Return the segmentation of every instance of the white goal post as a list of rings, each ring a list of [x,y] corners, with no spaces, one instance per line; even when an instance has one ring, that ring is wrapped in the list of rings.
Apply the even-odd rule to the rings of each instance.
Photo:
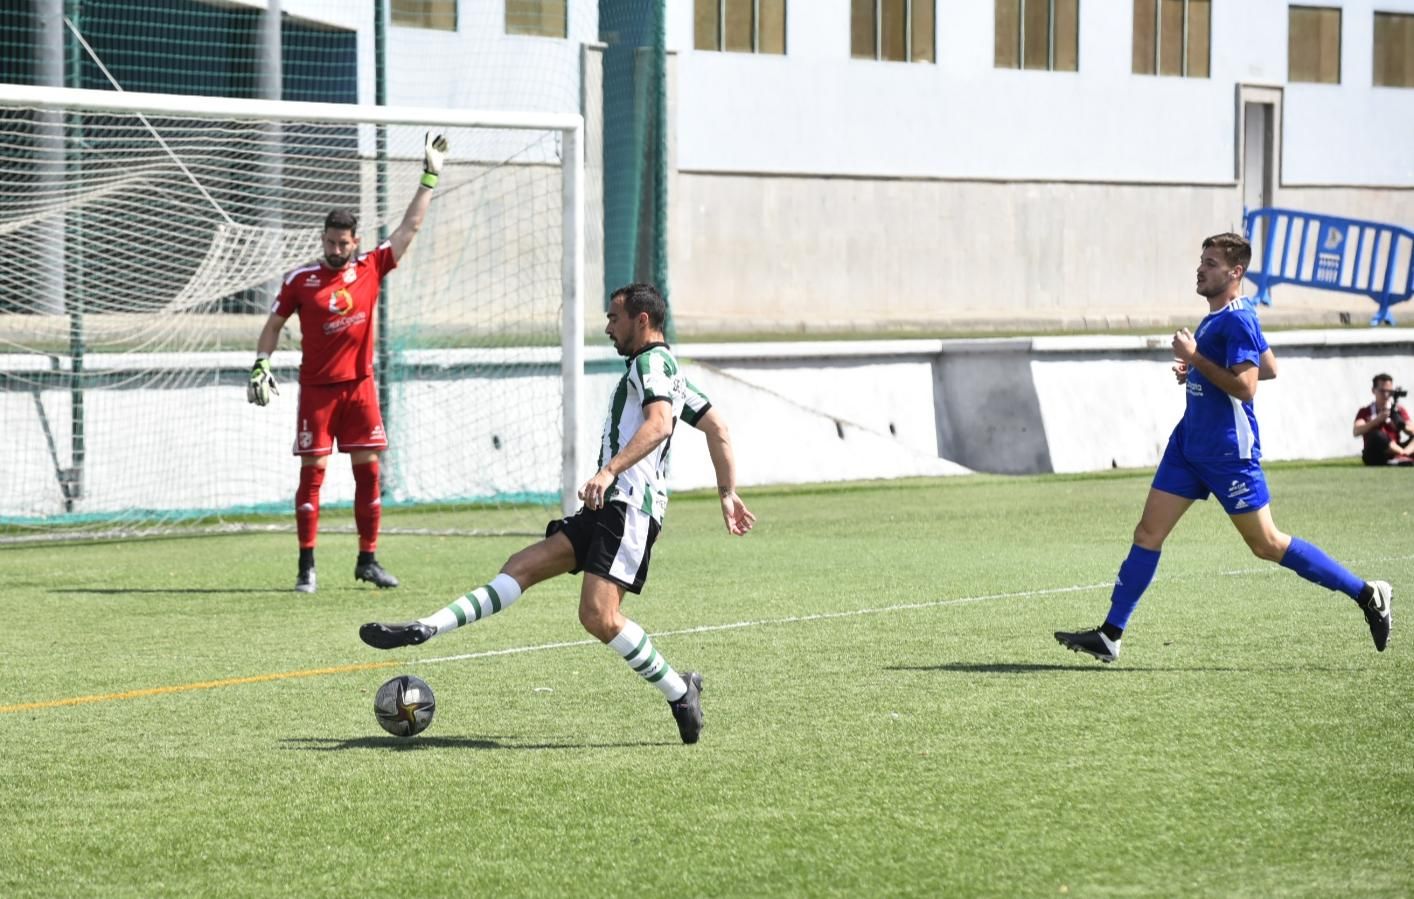
[[[0,475],[0,540],[65,533],[123,535],[228,526],[230,518],[291,509],[296,466],[292,458],[298,338],[287,334],[273,360],[285,394],[264,410],[245,405],[242,383],[279,277],[316,257],[323,214],[335,206],[355,208],[365,251],[397,223],[418,182],[424,131],[447,133],[452,147],[426,222],[400,266],[386,278],[379,313],[379,377],[391,426],[384,502],[552,506],[572,513],[584,458],[579,436],[584,363],[585,125],[579,114],[388,107],[100,91],[4,84],[0,86],[0,241],[12,251],[0,267],[0,428],[7,434],[6,475]],[[339,465],[330,465],[329,503],[340,503]]]

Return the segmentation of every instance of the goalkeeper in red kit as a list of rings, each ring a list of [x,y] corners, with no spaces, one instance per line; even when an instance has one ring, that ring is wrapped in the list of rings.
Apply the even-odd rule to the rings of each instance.
[[[444,137],[426,135],[424,170],[419,186],[398,227],[372,251],[359,254],[358,219],[348,211],[334,210],[324,219],[321,260],[287,274],[257,343],[257,356],[247,389],[248,401],[264,407],[278,391],[269,360],[288,317],[299,313],[301,336],[300,386],[293,453],[301,459],[299,485],[294,499],[300,557],[295,591],[312,594],[317,588],[314,554],[317,536],[320,490],[330,456],[335,448],[350,455],[356,488],[354,506],[360,548],[353,576],[382,588],[398,587],[398,579],[382,568],[375,556],[380,518],[379,456],[388,447],[373,374],[374,314],[382,278],[396,266],[424,221],[448,146]]]

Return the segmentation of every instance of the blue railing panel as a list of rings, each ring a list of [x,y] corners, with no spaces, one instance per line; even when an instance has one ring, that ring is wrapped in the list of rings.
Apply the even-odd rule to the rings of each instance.
[[[1246,276],[1257,286],[1256,303],[1271,304],[1271,287],[1281,283],[1367,295],[1379,306],[1370,324],[1394,324],[1389,307],[1414,297],[1414,232],[1400,226],[1274,207],[1251,210],[1244,215],[1244,228],[1249,241],[1260,232],[1260,259],[1254,259]],[[1280,233],[1280,253],[1276,252]]]

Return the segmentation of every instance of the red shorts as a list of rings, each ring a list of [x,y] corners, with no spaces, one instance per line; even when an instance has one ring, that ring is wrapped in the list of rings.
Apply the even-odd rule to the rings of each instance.
[[[321,456],[332,454],[336,440],[339,451],[347,453],[358,450],[383,450],[388,445],[379,407],[376,383],[371,376],[362,379],[331,384],[300,386],[297,419],[297,433],[293,451],[295,455]]]

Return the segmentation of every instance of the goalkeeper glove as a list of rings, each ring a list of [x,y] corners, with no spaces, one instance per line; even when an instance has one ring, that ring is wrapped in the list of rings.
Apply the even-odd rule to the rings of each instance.
[[[247,390],[248,402],[261,406],[267,405],[270,401],[272,395],[278,395],[278,389],[276,380],[272,372],[268,358],[261,357],[257,359],[252,369]]]
[[[421,179],[421,184],[429,189],[433,189],[437,185],[440,172],[449,145],[445,137],[441,135],[433,136],[429,130],[425,135],[424,158],[424,173]]]

